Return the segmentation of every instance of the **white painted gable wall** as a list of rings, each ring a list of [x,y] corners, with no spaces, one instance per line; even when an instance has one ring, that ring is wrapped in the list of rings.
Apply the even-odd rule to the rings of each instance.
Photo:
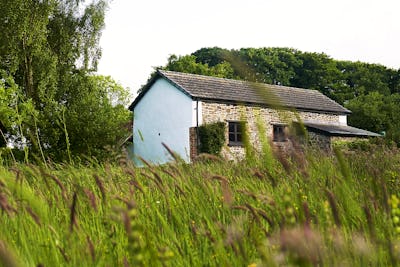
[[[163,142],[180,155],[185,161],[190,162],[189,154],[190,150],[189,141],[189,128],[196,125],[196,102],[175,87],[171,83],[160,77],[152,86],[137,104],[134,109],[133,150],[134,158],[135,162],[141,164],[137,157],[139,156],[150,162],[161,164],[171,161],[171,157],[161,143]]]

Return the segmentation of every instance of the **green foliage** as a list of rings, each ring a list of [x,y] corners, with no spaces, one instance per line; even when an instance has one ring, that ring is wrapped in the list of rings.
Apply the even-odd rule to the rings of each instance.
[[[216,122],[199,126],[198,129],[200,144],[200,153],[207,153],[215,155],[219,155],[226,140],[225,139],[226,124],[223,122]]]
[[[31,121],[38,114],[31,100],[32,99],[26,99],[21,91],[21,89],[15,82],[12,76],[8,75],[4,70],[0,70],[0,141],[0,147],[6,145],[10,140],[11,135],[14,146],[21,146],[25,143],[25,139],[22,127],[23,122]]]
[[[355,126],[379,133],[385,133],[387,140],[396,142],[399,146],[400,142],[400,94],[397,93],[389,95],[383,95],[378,92],[372,92],[368,94],[359,96],[349,101],[346,105],[348,109],[352,110],[352,114],[349,118],[349,123]]]
[[[189,165],[179,163],[143,168],[135,168],[125,163],[100,165],[94,163],[82,165],[52,164],[48,169],[30,164],[17,164],[10,168],[0,166],[2,225],[0,229],[0,262],[8,266],[13,263],[25,266],[214,266],[323,266],[328,265],[339,266],[344,263],[350,266],[397,266],[399,262],[399,204],[398,193],[400,189],[399,177],[400,155],[397,150],[389,150],[379,147],[373,151],[350,154],[338,152],[338,158],[315,151],[301,154],[306,166],[306,171],[300,169],[296,161],[288,162],[294,166],[289,170],[279,163],[285,159],[271,150],[268,155],[254,155],[252,163],[244,161],[237,163],[216,159]]]
[[[400,85],[400,78],[399,71],[387,68],[381,65],[358,62],[341,61],[332,59],[328,55],[321,53],[310,53],[288,48],[244,48],[237,50],[229,50],[216,47],[211,48],[203,48],[192,53],[196,62],[209,67],[213,67],[219,64],[226,62],[234,67],[233,78],[272,84],[277,84],[318,90],[331,97],[340,103],[344,103],[354,97],[374,91],[377,91],[385,95],[392,93],[398,92]],[[175,60],[175,64],[179,64],[179,58]],[[187,72],[196,73],[189,69],[186,69]],[[238,65],[242,65],[241,70],[238,70]],[[186,68],[183,65],[180,71]],[[216,76],[212,73],[207,75]]]
[[[168,60],[168,65],[164,68],[167,70],[196,74],[210,76],[229,78],[234,78],[234,71],[232,67],[228,62],[224,61],[213,66],[209,66],[206,62],[205,64],[196,62],[196,57],[192,55],[182,56],[183,57],[178,57],[174,55],[171,55]]]
[[[222,63],[225,61],[225,57],[224,59],[225,54],[229,52],[228,50],[217,47],[212,47],[214,48],[202,48],[198,50],[191,54],[191,55],[195,57],[197,63],[201,63],[210,67],[212,67]]]
[[[0,41],[0,69],[4,70],[1,74],[6,91],[0,89],[0,101],[8,101],[0,109],[7,109],[7,113],[1,110],[0,126],[9,142],[17,143],[19,148],[27,152],[25,159],[48,158],[56,161],[71,160],[71,152],[73,157],[82,156],[105,158],[109,155],[108,151],[112,146],[118,150],[119,141],[129,135],[129,127],[124,126],[130,122],[129,114],[123,107],[128,99],[127,91],[109,77],[93,76],[102,51],[98,45],[104,23],[104,17],[107,1],[103,0],[89,1],[50,0],[46,1],[28,1],[22,0],[10,1],[0,0],[2,15],[0,26],[2,37]],[[0,144],[4,146],[4,140]]]
[[[351,125],[379,133],[383,131],[387,133],[386,137],[389,142],[393,141],[400,145],[400,127],[398,115],[400,84],[400,70],[389,69],[382,65],[357,62],[335,60],[322,53],[311,53],[289,48],[246,48],[229,50],[216,47],[202,48],[189,55],[178,57],[172,56],[165,68],[171,70],[213,76],[305,88],[318,90],[347,107],[354,113],[348,118]],[[229,66],[224,68],[218,66]]]
[[[127,91],[124,88],[109,77],[99,76],[87,76],[75,81],[82,86],[86,86],[87,90],[82,92],[75,92],[79,97],[73,96],[66,106],[65,118],[59,118],[60,124],[58,126],[60,130],[59,135],[60,141],[65,139],[65,133],[68,133],[72,154],[77,156],[81,155],[92,156],[101,159],[106,158],[105,149],[112,150],[113,146],[118,147],[129,132],[131,117],[131,112],[126,109],[127,102],[129,99]],[[49,149],[56,158],[62,158],[63,154],[59,154],[58,149]],[[67,141],[61,144],[65,152]],[[63,125],[61,123],[65,123],[66,131],[61,131]]]
[[[356,139],[358,140],[348,141],[344,141],[346,140],[340,141],[341,140],[333,142],[333,146],[338,147],[342,150],[355,151],[373,151],[373,150],[376,146],[373,141],[372,141],[368,139]]]
[[[237,51],[234,50],[230,52],[231,56],[226,55],[230,61],[237,60],[242,61],[245,66],[241,68],[240,72],[238,73],[241,78],[252,81],[264,83],[284,85],[290,85],[295,73],[295,69],[302,64],[300,60],[294,56],[298,53],[296,50],[284,48],[261,48],[257,49],[253,48],[243,48]]]
[[[16,120],[17,112],[15,108],[14,108],[17,104],[17,91],[18,89],[13,80],[12,77],[7,76],[7,75],[4,71],[0,70],[0,147],[6,146],[7,142],[6,136],[7,128],[9,128],[12,126],[12,122]]]
[[[392,194],[390,199],[391,209],[391,214],[393,225],[395,229],[395,232],[397,236],[400,236],[400,203],[399,199],[396,195]]]
[[[389,115],[386,111],[386,97],[378,92],[373,92],[367,95],[362,95],[349,101],[346,107],[352,110],[353,115],[349,117],[349,123],[357,127],[364,127],[364,128],[375,132],[379,132],[387,129],[389,120],[388,115]]]

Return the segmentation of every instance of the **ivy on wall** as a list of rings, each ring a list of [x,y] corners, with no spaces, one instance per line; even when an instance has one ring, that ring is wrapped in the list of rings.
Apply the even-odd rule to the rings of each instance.
[[[200,145],[199,149],[201,153],[207,153],[217,155],[219,155],[226,140],[225,141],[226,122],[216,122],[214,123],[206,124],[199,127],[199,135]]]

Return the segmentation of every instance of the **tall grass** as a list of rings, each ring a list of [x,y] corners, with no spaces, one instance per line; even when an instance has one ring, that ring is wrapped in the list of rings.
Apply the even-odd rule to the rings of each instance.
[[[296,156],[282,155],[272,149],[265,143],[262,155],[252,157],[252,162],[226,162],[210,156],[203,156],[199,162],[189,165],[179,162],[167,165],[136,168],[123,160],[121,165],[115,164],[67,165],[50,165],[46,168],[27,164],[15,165],[11,167],[0,166],[0,201],[2,226],[0,230],[0,260],[4,265],[23,266],[272,266],[365,266],[388,266],[398,264],[400,252],[398,220],[400,157],[397,151],[381,149],[355,154],[344,154],[338,150],[334,156],[315,151],[303,152]]]

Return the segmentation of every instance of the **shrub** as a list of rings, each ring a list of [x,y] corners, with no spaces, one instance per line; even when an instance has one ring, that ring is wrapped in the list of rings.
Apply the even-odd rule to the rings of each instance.
[[[369,139],[356,139],[351,141],[341,140],[336,141],[332,144],[336,147],[339,147],[343,149],[352,150],[369,151],[373,150],[374,145],[371,143]]]
[[[199,127],[200,153],[207,153],[215,155],[219,155],[225,142],[225,134],[226,124],[223,122],[216,122],[214,123],[206,124]]]

